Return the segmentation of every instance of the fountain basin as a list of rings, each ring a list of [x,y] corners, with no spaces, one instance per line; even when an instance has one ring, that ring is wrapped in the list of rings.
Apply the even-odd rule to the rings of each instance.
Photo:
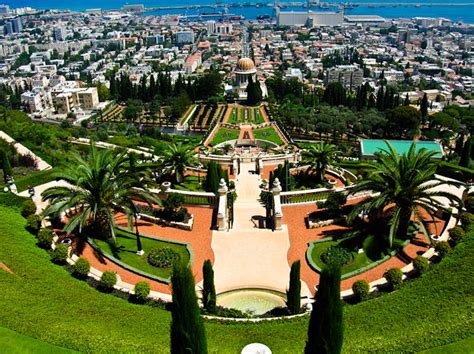
[[[274,291],[263,289],[238,289],[219,294],[217,297],[217,305],[228,308],[236,309],[241,311],[250,315],[261,315],[277,307],[286,307],[286,297],[284,294]]]

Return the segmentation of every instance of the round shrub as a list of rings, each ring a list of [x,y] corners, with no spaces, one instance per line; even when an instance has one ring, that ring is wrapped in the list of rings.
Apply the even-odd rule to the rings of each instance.
[[[430,264],[429,266],[429,262],[427,258],[421,256],[417,256],[413,261],[413,265],[415,270],[420,274],[422,274],[429,270]]]
[[[68,258],[69,252],[68,246],[64,244],[57,244],[54,250],[52,250],[51,255],[52,261],[59,264],[63,264],[65,263],[67,258]]]
[[[37,235],[40,229],[41,225],[41,217],[38,215],[33,214],[29,216],[28,215],[25,228],[31,233],[35,235]]]
[[[332,245],[326,250],[321,253],[320,258],[323,263],[328,264],[336,264],[342,266],[349,263],[353,261],[353,256],[351,252],[347,249],[336,245]]]
[[[352,289],[355,296],[358,300],[358,301],[362,301],[366,300],[369,296],[370,292],[370,287],[369,283],[365,280],[359,280],[355,282],[354,282],[352,286]]]
[[[384,273],[384,276],[388,283],[391,285],[393,289],[397,289],[402,285],[403,279],[403,273],[400,268],[395,267],[388,270]]]
[[[87,277],[90,270],[90,264],[88,260],[87,259],[80,257],[73,266],[73,274],[78,277],[82,279],[88,278]]]
[[[142,303],[146,301],[148,296],[150,292],[150,286],[148,282],[144,281],[139,281],[141,282],[136,283],[134,290],[135,297],[138,302],[142,302]]]
[[[435,249],[438,254],[441,258],[445,257],[451,250],[451,247],[448,242],[444,241],[440,241],[435,244]]]
[[[53,239],[53,233],[51,229],[45,228],[41,228],[37,235],[38,243],[39,246],[45,249],[50,249]]]
[[[35,214],[36,212],[36,206],[32,199],[28,199],[24,201],[22,205],[21,215],[26,218],[31,215]]]
[[[112,291],[114,286],[117,282],[117,276],[115,272],[109,271],[104,271],[100,279],[100,283],[99,285],[101,289],[108,291]]]
[[[179,260],[179,254],[172,249],[167,247],[162,248],[153,249],[148,253],[147,260],[150,265],[160,268],[168,268],[172,266],[176,260]]]
[[[466,230],[473,222],[474,224],[474,214],[473,214],[466,212],[462,212],[460,218],[461,224],[463,229]]]
[[[467,211],[470,213],[474,212],[474,196],[468,196],[464,201],[464,205]]]
[[[455,226],[457,227],[452,228],[449,230],[449,234],[451,241],[455,244],[459,243],[463,238],[465,236],[465,232],[463,228],[459,226]]]

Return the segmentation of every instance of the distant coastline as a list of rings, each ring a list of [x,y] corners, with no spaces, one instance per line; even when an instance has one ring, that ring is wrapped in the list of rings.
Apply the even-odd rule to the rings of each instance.
[[[173,1],[167,0],[136,0],[132,1],[120,0],[93,0],[72,2],[66,2],[59,0],[46,0],[39,2],[35,0],[5,0],[0,2],[7,4],[14,8],[21,7],[31,7],[39,9],[54,9],[61,10],[68,9],[74,11],[83,11],[94,8],[99,8],[104,10],[119,9],[124,5],[141,4],[148,8],[155,7],[178,5],[190,5],[197,4],[210,6],[199,10],[195,9],[163,10],[145,13],[145,15],[164,15],[168,14],[185,15],[195,15],[204,12],[217,12],[222,11],[222,7],[216,6],[216,1],[204,0],[177,0]],[[439,17],[447,18],[453,21],[461,21],[466,24],[474,24],[474,6],[396,6],[374,7],[363,5],[349,9],[345,9],[345,13],[349,15],[377,15],[387,18]],[[273,15],[274,11],[272,7],[268,6],[262,6],[258,7],[230,7],[228,12],[238,16],[243,16],[248,20],[255,20],[258,16],[269,15]],[[403,0],[403,3],[411,2],[415,3],[438,3],[443,1],[437,0]],[[309,9],[301,7],[285,7],[284,11],[303,11]],[[241,3],[250,2],[247,0],[224,0],[222,4],[235,3]],[[393,0],[364,0],[363,3],[374,2],[393,2]],[[450,0],[449,3],[472,3],[472,1]],[[343,3],[351,2],[357,5],[357,1],[337,1]],[[315,11],[322,11],[321,9],[315,8],[310,8]],[[279,1],[284,6],[285,1]]]

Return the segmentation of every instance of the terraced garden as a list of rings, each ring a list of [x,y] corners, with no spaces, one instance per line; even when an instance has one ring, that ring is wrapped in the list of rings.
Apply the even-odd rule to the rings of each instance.
[[[260,107],[243,107],[245,106],[230,107],[230,106],[227,108],[232,110],[228,119],[227,123],[232,124],[238,124],[242,123],[251,124],[260,124],[266,122],[260,110]]]
[[[253,129],[253,134],[255,139],[258,140],[265,140],[273,143],[279,146],[284,144],[284,143],[277,132],[276,132],[275,128],[271,126],[271,127],[260,128],[258,129]]]
[[[34,237],[24,230],[25,221],[14,208],[0,206],[0,259],[13,273],[0,270],[0,281],[2,288],[0,299],[0,308],[9,310],[0,311],[0,326],[7,330],[0,330],[0,347],[6,350],[15,342],[15,348],[23,348],[36,352],[61,351],[56,346],[82,351],[169,352],[169,333],[170,313],[162,309],[132,304],[126,300],[99,292],[85,282],[74,278],[62,267],[52,264],[48,253],[37,247]],[[466,348],[466,341],[474,335],[474,318],[471,311],[474,298],[474,284],[471,280],[474,263],[474,229],[464,239],[448,257],[419,279],[407,283],[399,291],[353,306],[344,306],[345,330],[344,353],[367,352],[413,352],[460,341],[460,349]],[[205,323],[208,338],[209,352],[237,353],[250,341],[265,343],[276,353],[302,352],[305,343],[308,316],[297,319],[276,322],[223,324],[210,321]]]

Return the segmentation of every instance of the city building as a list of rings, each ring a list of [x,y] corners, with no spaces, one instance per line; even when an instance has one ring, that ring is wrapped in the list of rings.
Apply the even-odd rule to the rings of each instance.
[[[185,44],[193,44],[194,42],[194,32],[192,31],[177,31],[175,35],[176,44],[180,45]]]
[[[315,27],[330,26],[341,26],[344,22],[344,12],[325,12],[303,11],[277,11],[277,24],[281,26]]]
[[[0,5],[0,15],[8,15],[10,12],[10,7],[7,5]]]
[[[196,53],[188,57],[184,66],[184,67],[186,74],[190,74],[194,72],[202,63],[202,57],[201,52],[196,52]]]
[[[95,108],[99,103],[98,93],[97,88],[93,87],[89,88],[65,88],[59,87],[52,90],[52,99],[53,105],[59,113],[65,114],[70,112],[78,108],[85,110],[91,110]]]
[[[349,89],[352,89],[361,86],[363,82],[363,70],[356,65],[339,65],[332,68],[329,68],[326,72],[326,83],[339,82]]]
[[[64,27],[60,26],[53,28],[53,34],[54,40],[59,41],[63,41],[66,39],[67,33],[66,29]]]
[[[212,35],[212,34],[216,33],[216,21],[210,20],[206,22],[206,26],[207,32],[208,35]]]

